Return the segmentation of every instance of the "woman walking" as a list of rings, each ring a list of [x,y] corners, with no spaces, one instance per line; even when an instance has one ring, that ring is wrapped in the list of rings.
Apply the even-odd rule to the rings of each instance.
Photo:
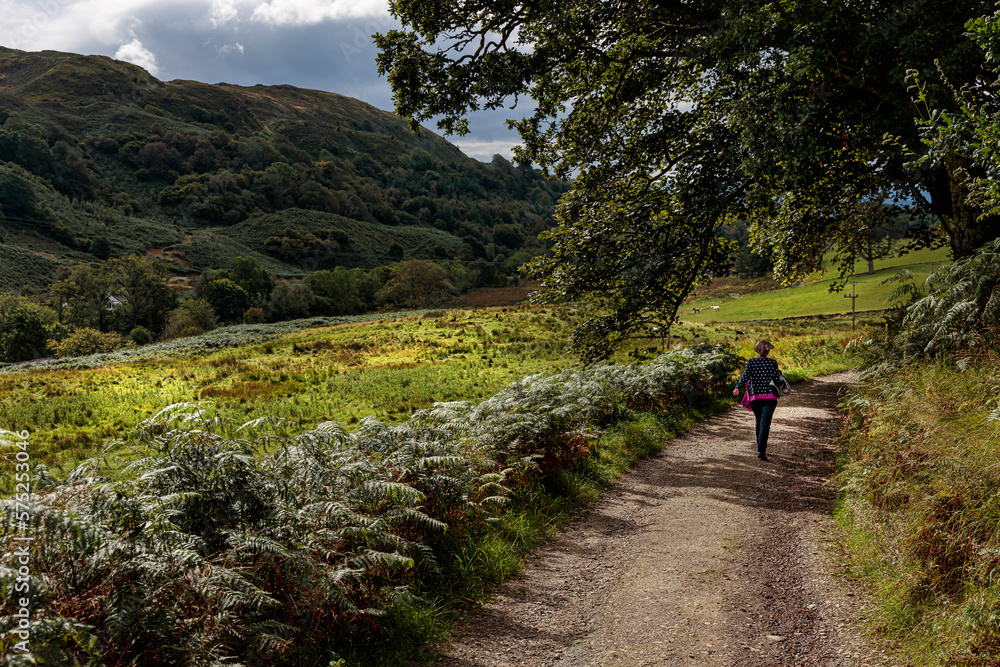
[[[754,413],[756,421],[756,431],[757,453],[759,459],[767,461],[766,452],[771,421],[777,403],[778,393],[770,383],[780,377],[777,361],[768,358],[768,354],[774,347],[768,340],[760,340],[754,347],[757,357],[749,359],[743,372],[736,384],[732,395],[738,396],[742,385],[746,384],[747,393],[750,403],[749,407]]]

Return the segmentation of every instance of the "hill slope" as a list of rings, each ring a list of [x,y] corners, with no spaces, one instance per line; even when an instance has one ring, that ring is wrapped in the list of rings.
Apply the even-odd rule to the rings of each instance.
[[[0,47],[0,230],[3,252],[33,266],[31,272],[0,273],[0,289],[41,287],[66,264],[146,251],[170,261],[175,272],[188,273],[222,265],[237,254],[255,255],[278,275],[294,276],[313,269],[340,265],[370,267],[400,259],[457,257],[466,261],[516,263],[541,249],[537,234],[551,224],[552,207],[567,185],[499,159],[489,166],[469,158],[428,129],[413,135],[405,119],[342,95],[284,85],[247,87],[186,81],[162,82],[136,66],[104,57],[50,52],[29,53]]]

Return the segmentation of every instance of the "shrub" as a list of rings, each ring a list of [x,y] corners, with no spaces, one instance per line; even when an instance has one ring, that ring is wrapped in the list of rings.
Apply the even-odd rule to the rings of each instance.
[[[190,299],[185,301],[176,309],[169,313],[166,327],[164,333],[164,339],[169,339],[199,335],[217,328],[216,314],[211,304],[206,299]]]
[[[129,339],[137,345],[146,345],[152,342],[154,338],[153,334],[146,328],[142,326],[136,326],[129,334]]]
[[[125,338],[117,332],[103,333],[91,328],[84,327],[67,336],[60,341],[50,340],[49,344],[58,357],[71,357],[88,355],[98,353],[109,353],[127,347],[135,346],[133,342]]]
[[[19,307],[6,314],[0,322],[0,353],[5,361],[18,362],[37,358],[43,355],[46,349],[47,341],[47,331],[41,315],[36,308]]]
[[[201,290],[201,296],[210,303],[217,316],[228,322],[235,321],[246,311],[250,304],[250,297],[245,289],[233,281],[227,278],[209,281]]]
[[[264,312],[261,308],[253,307],[244,312],[243,320],[245,324],[260,324],[265,322],[265,317]]]
[[[0,534],[13,529],[25,503],[32,509],[26,518],[37,544],[45,544],[45,558],[34,561],[31,584],[46,592],[33,598],[31,651],[45,651],[51,664],[71,664],[87,652],[95,664],[255,664],[268,654],[279,665],[326,664],[337,659],[336,652],[378,632],[395,610],[415,607],[413,591],[437,579],[449,582],[483,538],[513,498],[535,497],[540,484],[588,457],[595,432],[630,405],[657,405],[669,400],[692,399],[725,384],[741,361],[725,349],[705,346],[666,354],[647,364],[605,365],[517,382],[476,408],[465,402],[442,403],[415,413],[409,422],[392,427],[367,417],[352,435],[331,421],[294,436],[283,421],[263,417],[238,427],[218,415],[209,404],[172,405],[113,445],[126,448],[131,464],[119,474],[106,471],[102,457],[84,463],[60,482],[36,465],[31,495],[0,502]],[[0,600],[0,631],[8,631],[14,618],[9,596]],[[0,552],[11,553],[18,544],[3,539]]]

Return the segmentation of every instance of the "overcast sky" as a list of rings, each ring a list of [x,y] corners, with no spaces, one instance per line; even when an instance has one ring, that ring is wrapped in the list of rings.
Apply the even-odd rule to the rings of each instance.
[[[369,35],[396,27],[385,0],[0,0],[0,45],[28,51],[48,50],[105,55],[138,64],[162,80],[189,79],[211,83],[222,82],[244,85],[283,83],[350,95],[387,111],[393,108],[389,86],[377,73],[375,62],[376,49]],[[470,135],[449,138],[470,156],[486,161],[497,152],[509,157],[518,137],[504,126],[504,119],[527,112],[520,107],[515,111],[483,112],[470,118]]]

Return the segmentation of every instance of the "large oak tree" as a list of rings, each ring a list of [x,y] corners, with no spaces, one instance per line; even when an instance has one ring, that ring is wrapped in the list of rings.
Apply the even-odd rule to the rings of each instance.
[[[967,173],[977,167],[957,151],[926,162],[920,129],[928,109],[955,108],[952,87],[974,83],[988,75],[983,51],[964,35],[967,21],[992,12],[993,3],[967,0],[815,0],[763,2],[656,0],[594,2],[583,0],[391,0],[391,8],[404,27],[378,36],[380,70],[392,84],[398,111],[418,122],[437,117],[442,130],[462,133],[470,110],[501,107],[526,96],[537,104],[530,115],[513,122],[524,142],[516,157],[576,178],[573,190],[560,202],[551,255],[535,263],[542,298],[583,298],[590,306],[590,316],[574,336],[573,345],[587,357],[605,356],[621,339],[667,326],[695,283],[728,268],[729,248],[717,232],[720,225],[739,217],[749,222],[754,248],[773,257],[777,274],[790,280],[816,268],[825,249],[837,246],[843,266],[851,266],[873,219],[863,205],[886,201],[934,223],[956,257],[966,256],[1000,232],[1000,224],[968,198]],[[913,75],[926,84],[925,100],[914,100]]]

